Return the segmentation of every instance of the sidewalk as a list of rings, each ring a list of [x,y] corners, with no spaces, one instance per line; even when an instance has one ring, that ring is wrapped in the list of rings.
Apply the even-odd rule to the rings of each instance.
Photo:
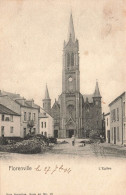
[[[105,147],[109,147],[117,149],[126,151],[126,147],[123,145],[118,145],[110,143],[108,143],[104,142],[106,143],[101,143],[99,144]]]

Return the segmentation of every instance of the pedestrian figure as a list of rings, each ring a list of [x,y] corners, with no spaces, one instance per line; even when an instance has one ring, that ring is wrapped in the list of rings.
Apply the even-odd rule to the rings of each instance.
[[[72,146],[76,145],[75,144],[75,137],[76,136],[72,135]]]

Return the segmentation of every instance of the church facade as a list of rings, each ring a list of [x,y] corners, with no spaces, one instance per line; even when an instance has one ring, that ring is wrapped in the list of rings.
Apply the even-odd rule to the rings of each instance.
[[[73,135],[74,135],[79,138],[85,137],[89,135],[89,132],[94,131],[100,132],[102,129],[102,116],[101,97],[97,81],[94,93],[89,95],[84,94],[81,94],[80,89],[80,82],[79,47],[79,43],[77,39],[75,39],[75,35],[73,22],[72,13],[70,17],[69,30],[69,34],[68,41],[66,42],[64,41],[63,55],[62,76],[62,92],[58,99],[58,101],[55,100],[55,102],[51,108],[51,98],[50,100],[48,89],[46,85],[46,88],[45,97],[43,100],[43,109],[47,112],[53,117],[54,121],[54,136],[60,138],[69,138]]]

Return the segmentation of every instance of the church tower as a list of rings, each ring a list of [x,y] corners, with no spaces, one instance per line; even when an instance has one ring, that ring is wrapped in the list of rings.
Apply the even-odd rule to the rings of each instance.
[[[98,84],[98,81],[96,81],[95,92],[94,90],[93,98],[94,104],[101,107],[101,97],[102,99],[100,92]]]
[[[100,133],[102,129],[102,113],[101,98],[102,98],[100,92],[98,84],[98,81],[96,81],[95,91],[94,92],[93,97],[93,101],[94,105],[93,110],[94,117],[93,118],[93,128],[98,132]]]
[[[50,99],[47,85],[46,83],[45,96],[45,98],[43,100],[43,108],[49,115],[51,112],[51,99]]]
[[[83,101],[82,96],[80,93],[80,80],[79,59],[79,44],[77,39],[75,39],[75,35],[73,21],[72,15],[71,13],[70,18],[68,36],[68,37],[67,41],[64,41],[63,56],[62,78],[62,93],[60,97],[60,124],[59,137],[70,137],[73,135],[77,136],[75,137],[79,137],[81,136],[82,122],[82,115],[83,117],[82,110],[82,105]]]

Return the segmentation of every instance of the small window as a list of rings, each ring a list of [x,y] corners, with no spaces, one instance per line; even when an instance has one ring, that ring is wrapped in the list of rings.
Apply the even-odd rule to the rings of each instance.
[[[2,113],[2,121],[6,120],[5,119],[5,117]]]
[[[10,127],[10,133],[13,133],[13,129],[14,131],[13,127]]]
[[[45,129],[46,127],[46,121],[45,123]]]
[[[47,132],[44,132],[44,136],[47,137]]]
[[[1,136],[4,136],[4,126],[1,126]]]
[[[35,121],[36,120],[36,116],[34,112],[33,114],[33,120]]]
[[[7,115],[5,118],[5,121],[10,121],[10,119]]]
[[[113,139],[113,129],[112,127],[111,135],[112,141]]]
[[[119,108],[117,108],[117,121],[119,121]]]
[[[108,125],[108,117],[107,119],[107,127]]]
[[[26,112],[24,112],[24,121],[28,120],[27,119]]]
[[[119,128],[118,126],[117,129],[117,141],[120,141]]]
[[[13,122],[13,115],[10,115],[10,121]]]
[[[43,122],[41,122],[41,126],[43,129]]]
[[[29,112],[29,120],[31,120],[31,112]]]

